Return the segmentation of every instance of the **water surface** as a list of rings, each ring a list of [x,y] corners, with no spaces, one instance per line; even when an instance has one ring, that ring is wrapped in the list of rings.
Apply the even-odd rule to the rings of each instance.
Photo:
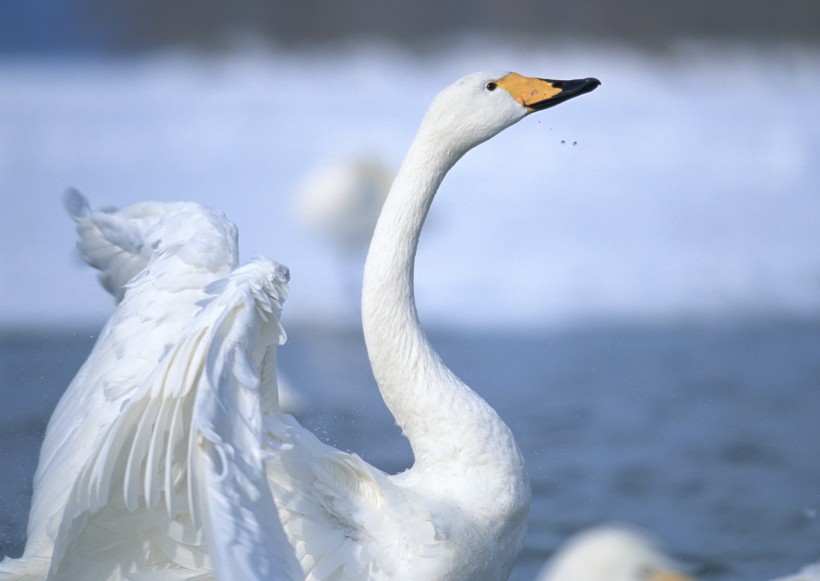
[[[820,556],[820,454],[816,448],[820,437],[820,322],[772,321],[723,324],[595,326],[545,332],[437,331],[429,337],[453,370],[494,406],[514,431],[527,463],[534,492],[528,539],[511,579],[530,580],[544,559],[570,534],[597,523],[614,520],[636,524],[652,532],[665,547],[705,581],[745,581],[771,578],[794,570]],[[354,451],[385,470],[400,471],[411,464],[410,450],[379,399],[359,332],[303,326],[289,331],[290,339],[280,352],[281,371],[308,402],[299,417],[323,439],[343,449]],[[43,430],[54,405],[92,345],[93,332],[9,332],[0,336],[0,460],[0,554],[17,555],[22,550],[32,477]]]

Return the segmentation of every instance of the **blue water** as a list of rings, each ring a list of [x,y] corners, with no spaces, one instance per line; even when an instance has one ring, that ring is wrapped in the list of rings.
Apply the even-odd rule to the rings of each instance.
[[[528,540],[511,579],[529,581],[545,558],[572,532],[603,521],[624,521],[644,527],[703,581],[745,581],[769,578],[792,571],[820,556],[820,346],[820,322],[770,321],[719,324],[595,326],[536,333],[443,331],[430,333],[431,339],[450,367],[497,409],[514,431],[527,462],[534,492]],[[93,344],[93,332],[5,332],[0,341],[0,554],[17,555],[22,550],[32,477],[45,424],[54,404]],[[310,402],[300,415],[304,423],[333,445],[356,452],[383,469],[397,471],[410,465],[410,452],[377,395],[359,332],[316,328],[289,328],[290,342],[279,352],[283,374]]]

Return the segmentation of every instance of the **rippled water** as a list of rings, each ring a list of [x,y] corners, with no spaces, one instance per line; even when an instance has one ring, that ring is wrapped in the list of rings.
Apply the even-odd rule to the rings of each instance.
[[[451,331],[431,333],[431,339],[451,368],[494,406],[513,429],[528,465],[533,487],[533,504],[527,543],[511,579],[530,580],[544,559],[571,533],[604,520],[627,521],[645,528],[704,581],[742,581],[766,579],[791,571],[820,556],[820,451],[820,322],[770,321],[713,325],[622,325],[525,334]],[[290,330],[290,339],[279,355],[283,373],[309,403],[300,415],[306,425],[331,444],[356,452],[385,470],[399,471],[411,463],[410,451],[376,393],[359,332],[304,328]],[[21,552],[33,472],[44,425],[59,396],[92,345],[91,333],[23,333],[0,335],[0,456],[5,467],[0,473],[0,555]]]

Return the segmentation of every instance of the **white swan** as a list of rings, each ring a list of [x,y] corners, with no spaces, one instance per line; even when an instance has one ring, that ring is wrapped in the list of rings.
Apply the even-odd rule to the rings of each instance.
[[[796,574],[778,578],[771,581],[820,581],[820,562],[814,564],[805,566]]]
[[[363,322],[370,361],[383,397],[410,442],[416,460],[412,468],[400,475],[387,475],[355,456],[325,445],[277,407],[274,348],[281,336],[277,311],[284,292],[279,267],[260,260],[203,289],[184,289],[164,262],[179,261],[172,252],[155,258],[167,277],[154,277],[150,283],[170,288],[165,299],[172,304],[178,292],[202,293],[201,308],[177,336],[149,354],[159,363],[147,371],[127,364],[116,370],[127,387],[112,385],[113,401],[106,401],[106,389],[76,386],[81,376],[89,379],[95,352],[68,391],[86,401],[59,404],[77,411],[103,405],[107,421],[78,420],[68,429],[59,421],[50,425],[38,474],[42,489],[53,471],[62,473],[60,499],[66,509],[37,513],[51,526],[35,525],[41,552],[25,550],[27,555],[49,559],[48,540],[54,542],[49,578],[121,579],[147,574],[152,579],[191,578],[212,571],[221,579],[276,578],[341,579],[351,578],[502,579],[509,574],[525,533],[530,494],[526,471],[512,434],[493,409],[446,368],[427,341],[418,323],[413,296],[413,264],[420,231],[436,190],[447,171],[465,152],[526,116],[597,88],[598,80],[554,81],[527,78],[513,73],[478,73],[463,78],[438,94],[425,117],[392,188],[376,228],[366,264],[363,297]],[[54,433],[77,439],[88,454],[84,466],[54,464],[50,457],[59,446]],[[106,330],[113,334],[125,320],[124,308],[143,296],[137,289],[160,270],[159,266],[134,280]],[[66,419],[66,410],[58,407],[55,417]],[[279,519],[289,542],[282,541]],[[294,554],[302,572],[294,572]],[[158,308],[154,299],[144,308]],[[104,331],[100,343],[110,343]]]
[[[375,224],[390,188],[393,175],[384,163],[373,157],[361,156],[348,161],[337,161],[314,168],[297,186],[295,210],[297,218],[310,229],[326,237],[333,243],[348,253],[363,251],[372,235]]]
[[[358,317],[361,288],[361,266],[378,217],[391,185],[393,174],[382,161],[375,157],[362,155],[349,160],[337,160],[314,167],[297,186],[295,196],[295,216],[301,224],[330,243],[336,252],[339,279],[345,299],[342,313]]]
[[[649,538],[633,528],[613,525],[603,525],[582,532],[571,539],[563,546],[551,561],[544,565],[535,581],[693,581],[690,577],[674,571],[675,562],[659,550]]]

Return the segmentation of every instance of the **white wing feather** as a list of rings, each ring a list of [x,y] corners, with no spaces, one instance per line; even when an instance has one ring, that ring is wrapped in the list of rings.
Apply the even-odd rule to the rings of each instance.
[[[78,481],[56,546],[50,578],[118,579],[151,572],[155,579],[206,578],[213,573],[218,579],[287,579],[436,578],[450,535],[465,533],[442,528],[427,510],[435,508],[438,516],[456,508],[420,502],[412,486],[377,470],[353,454],[343,453],[321,442],[276,406],[273,346],[284,336],[278,321],[283,289],[265,282],[265,262],[257,261],[209,287],[211,298],[120,413]]]
[[[172,253],[179,257],[184,265],[200,267],[218,268],[229,264],[231,269],[237,265],[236,228],[222,213],[192,202],[164,202],[148,201],[136,203],[121,209],[92,210],[86,199],[76,190],[72,189],[66,193],[65,205],[75,222],[78,236],[77,248],[84,261],[99,271],[100,282],[115,298],[118,303],[122,301],[131,282],[150,265],[158,255]],[[223,272],[210,279],[214,280],[228,273]],[[184,275],[188,273],[184,268],[179,274]]]
[[[91,266],[100,271],[99,278],[101,283],[115,298],[118,303],[122,300],[126,284],[148,265],[151,258],[153,249],[146,242],[146,230],[157,223],[167,210],[169,205],[155,202],[145,202],[131,206],[121,211],[111,210],[93,211],[85,198],[74,188],[67,192],[65,199],[66,208],[75,221],[78,237],[77,247],[81,257]]]
[[[436,517],[422,507],[436,510],[439,515],[458,509],[434,502],[420,502],[426,492],[415,490],[411,483],[402,482],[402,476],[390,477],[367,463],[355,454],[345,453],[323,443],[286,413],[265,415],[265,447],[268,452],[267,477],[286,533],[295,550],[306,580],[441,578],[442,553],[452,552],[448,542],[455,532],[438,526]],[[425,555],[436,556],[426,560]]]
[[[441,526],[456,507],[429,501],[430,490],[418,491],[401,477],[389,477],[357,457],[325,445],[278,408],[273,357],[265,358],[265,350],[279,336],[278,313],[269,297],[277,294],[254,285],[253,264],[202,290],[235,263],[235,239],[220,246],[219,237],[235,237],[233,227],[212,226],[225,218],[198,206],[183,204],[161,215],[162,228],[147,228],[142,239],[153,251],[147,267],[124,284],[123,299],[89,359],[54,414],[42,452],[31,519],[46,542],[35,545],[30,557],[51,556],[51,543],[60,528],[50,578],[138,579],[145,573],[153,580],[210,578],[214,571],[221,578],[234,579],[231,571],[242,570],[245,579],[263,578],[271,570],[281,571],[278,578],[293,579],[293,550],[307,579],[436,578],[443,553],[451,552],[450,537],[472,534]],[[133,264],[135,252],[125,253],[123,242],[109,264]],[[216,236],[202,237],[202,220],[192,220],[196,211]],[[241,427],[221,421],[233,415],[246,418]],[[291,544],[283,543],[277,515]],[[264,474],[260,473],[256,454],[264,458]],[[71,500],[64,519],[61,508]],[[201,312],[197,301],[208,299]],[[43,535],[44,518],[50,526]]]
[[[291,547],[285,537],[265,478],[261,446],[262,398],[260,371],[285,335],[278,323],[287,271],[270,261],[258,260],[233,272],[230,277],[209,287],[210,298],[106,432],[104,446],[92,457],[78,480],[55,550],[50,579],[83,578],[115,579],[151,574],[150,579],[209,578],[213,571],[218,579],[297,579],[301,577]],[[100,550],[101,531],[105,532],[104,552]],[[265,387],[275,390],[275,382]]]
[[[301,579],[302,575],[291,546],[283,530],[265,477],[262,445],[262,404],[259,365],[248,359],[247,349],[254,350],[244,337],[228,338],[209,371],[209,381],[199,385],[194,413],[192,436],[197,439],[196,464],[192,472],[198,479],[197,486],[215,574],[219,580],[241,579],[265,581],[276,579]],[[259,336],[257,329],[262,319],[279,320],[276,308],[269,311],[264,308],[248,315],[260,317],[246,322],[244,326],[236,325],[231,330]],[[264,360],[275,359],[275,347],[269,347]]]
[[[123,289],[124,297],[101,333],[91,354],[63,395],[49,422],[34,480],[34,491],[28,527],[28,540],[22,560],[39,569],[50,559],[54,542],[72,486],[90,456],[104,445],[103,434],[120,415],[125,403],[136,391],[201,307],[198,303],[206,296],[204,288],[213,281],[225,276],[235,267],[237,253],[236,228],[223,214],[193,203],[160,203],[148,202],[108,215],[132,226],[137,223],[124,218],[133,214],[142,216],[143,240],[150,240],[151,255],[147,264]],[[110,238],[126,240],[130,235],[112,228],[105,230],[109,238],[98,238],[99,248],[105,248]],[[79,215],[100,217],[100,213],[82,213],[87,204],[78,193],[73,199]],[[127,276],[123,266],[111,280],[122,280]],[[173,410],[164,409],[163,413],[175,418]],[[149,215],[155,216],[157,221],[150,224]],[[104,267],[101,261],[93,266]]]

